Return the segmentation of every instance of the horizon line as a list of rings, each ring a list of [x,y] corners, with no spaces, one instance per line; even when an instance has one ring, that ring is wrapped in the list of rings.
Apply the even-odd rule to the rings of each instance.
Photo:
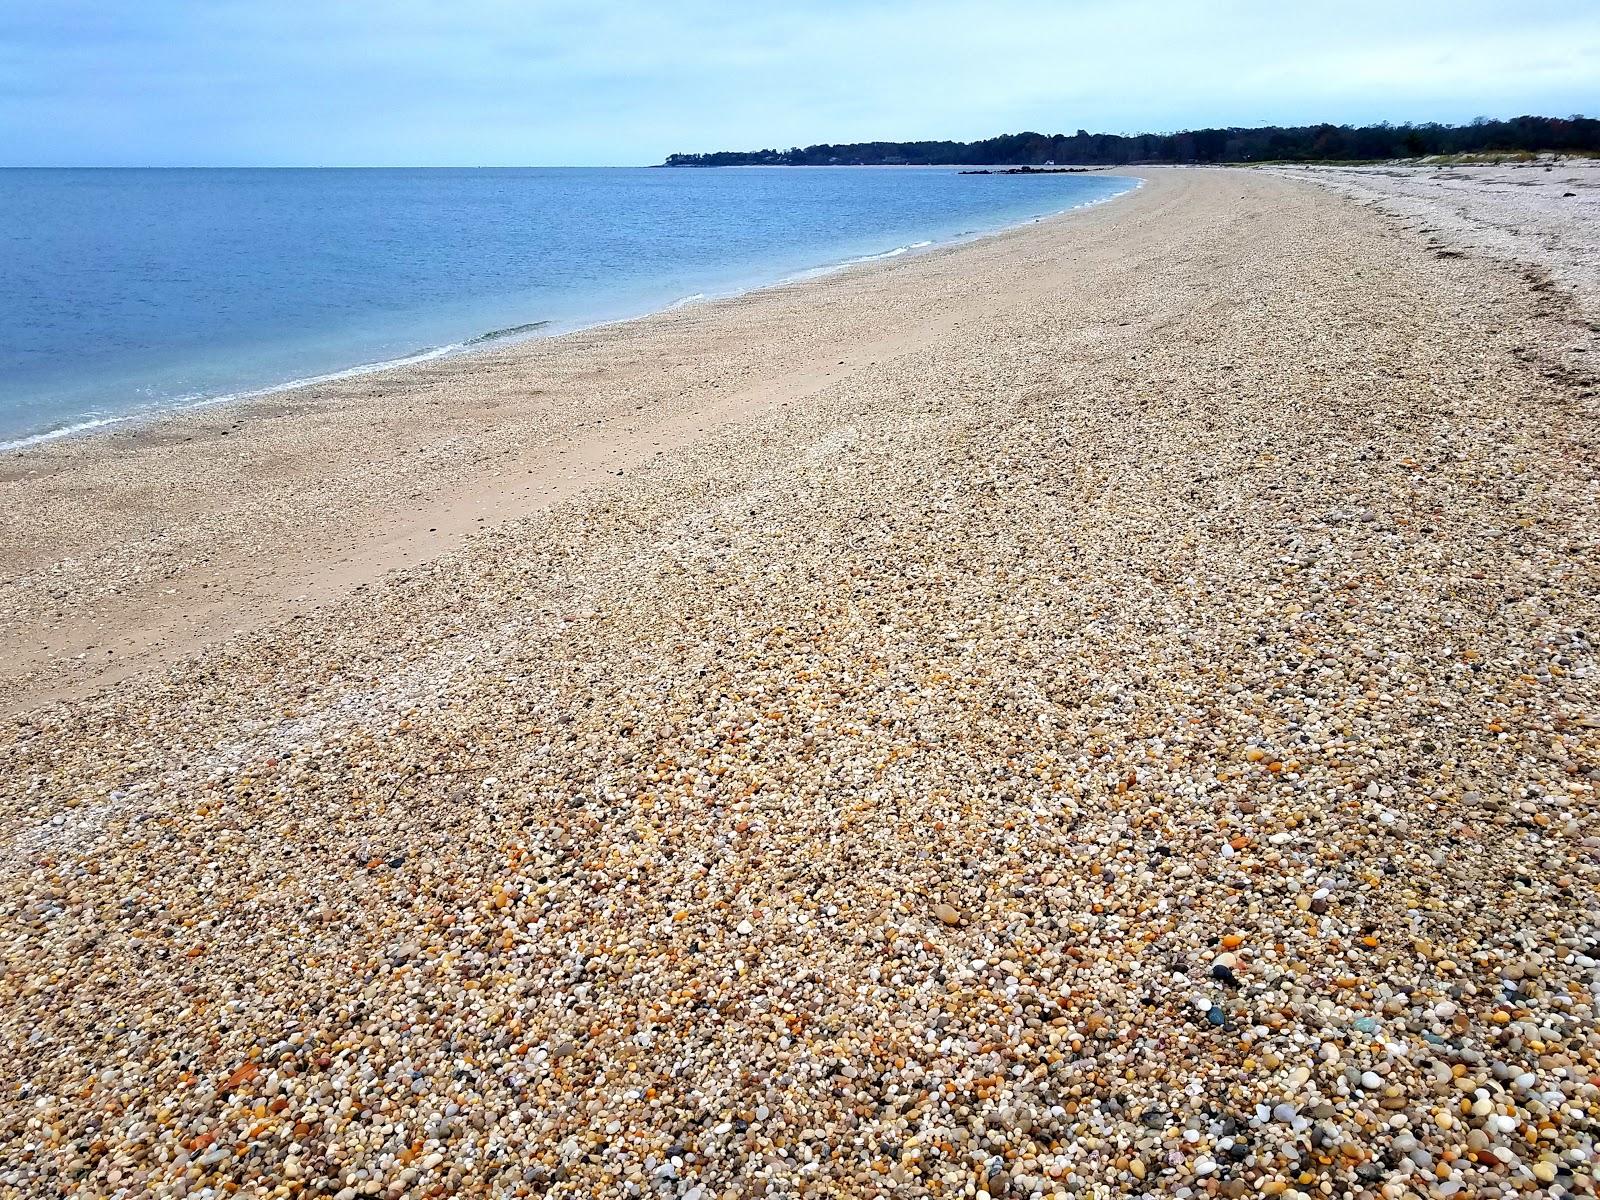
[[[665,167],[673,157],[699,157],[714,154],[786,153],[776,145],[756,150],[672,151],[655,163],[556,164],[552,163],[403,163],[315,164],[275,163],[238,164],[208,163],[131,164],[92,164],[0,163],[0,170],[519,170],[548,169],[643,169]],[[1144,130],[1132,133],[1101,131],[1092,133],[1081,128],[1072,134],[1042,134],[1032,128],[967,140],[933,137],[906,139],[879,138],[850,142],[817,142],[790,148],[809,149],[815,146],[852,146],[882,144],[910,145],[944,142],[956,145],[967,145],[1018,136],[1065,137],[1089,136],[1134,139],[1144,137],[1168,137],[1211,130],[1252,131],[1267,129],[1308,129],[1323,126],[1352,129],[1425,127],[1468,128],[1479,123],[1502,123],[1525,119],[1558,120],[1587,120],[1587,114],[1578,111],[1563,115],[1522,112],[1506,116],[1478,115],[1467,120],[1384,120],[1362,124],[1324,120],[1295,125],[1266,122],[1252,125],[1236,124],[1178,128],[1164,131]],[[838,166],[899,164],[828,164]],[[903,164],[928,167],[947,164]],[[780,166],[787,164],[746,164]]]

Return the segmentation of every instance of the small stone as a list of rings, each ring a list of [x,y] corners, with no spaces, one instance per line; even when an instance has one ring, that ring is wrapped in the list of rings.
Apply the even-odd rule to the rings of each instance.
[[[1592,1192],[1594,1107],[1600,1099],[1595,883],[1599,871],[1593,385],[1574,361],[1588,303],[1483,261],[1442,269],[1401,219],[1381,221],[1303,178],[1153,168],[1125,211],[900,264],[910,285],[864,273],[813,285],[510,353],[436,364],[392,405],[386,376],[329,388],[316,485],[297,497],[293,445],[221,460],[173,488],[182,442],[111,435],[105,467],[89,446],[5,452],[0,493],[27,537],[5,537],[0,625],[42,587],[66,627],[93,625],[113,558],[146,577],[130,596],[226,571],[235,523],[274,579],[264,529],[339,537],[346,498],[380,509],[402,432],[415,522],[462,500],[501,527],[333,604],[47,705],[0,716],[3,1101],[0,1194],[351,1200],[515,1195],[663,1200],[889,1197],[1457,1200]],[[1536,192],[1399,166],[1360,186],[1415,191],[1415,214]],[[664,420],[716,435],[657,449],[645,480],[589,497],[578,476],[644,454]],[[931,351],[812,373],[840,339],[872,356],[937,318]],[[749,426],[702,401],[805,383]],[[593,462],[549,473],[575,422],[611,427]],[[136,482],[143,502],[97,547],[80,523]],[[191,492],[198,525],[173,522],[161,492]],[[38,682],[78,687],[61,661]],[[1226,305],[1194,301],[1214,276]],[[230,534],[209,554],[218,507]]]
[[[1238,988],[1242,986],[1240,981],[1234,973],[1228,966],[1221,964],[1215,964],[1212,969],[1211,973],[1213,977],[1221,982],[1226,986],[1232,988]]]

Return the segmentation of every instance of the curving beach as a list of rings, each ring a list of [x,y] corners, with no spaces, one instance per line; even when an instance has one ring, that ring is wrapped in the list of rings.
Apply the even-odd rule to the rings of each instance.
[[[0,1196],[1088,1197],[1118,1194],[1406,1197],[1593,1194],[1600,1105],[1600,408],[1596,297],[1548,263],[1554,233],[1473,244],[1470,212],[1505,213],[1494,188],[1439,199],[1425,177],[1153,168],[1121,199],[998,235],[627,323],[356,378],[0,456],[0,1058]],[[1568,243],[1564,261],[1595,253],[1600,169],[1526,173]]]

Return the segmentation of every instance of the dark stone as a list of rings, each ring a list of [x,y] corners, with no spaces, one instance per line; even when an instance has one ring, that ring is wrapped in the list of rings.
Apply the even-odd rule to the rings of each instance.
[[[1212,977],[1220,981],[1230,988],[1237,988],[1241,986],[1241,982],[1230,968],[1221,964],[1217,964],[1212,967],[1211,972]]]

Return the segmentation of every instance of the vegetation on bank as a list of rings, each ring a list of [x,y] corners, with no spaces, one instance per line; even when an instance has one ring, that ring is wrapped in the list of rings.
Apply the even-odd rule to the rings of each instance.
[[[1417,124],[1354,126],[1326,124],[1298,127],[1212,128],[1164,134],[1093,134],[1081,129],[1072,135],[1025,132],[965,143],[952,141],[876,142],[697,154],[671,153],[662,166],[823,165],[1116,165],[1139,163],[1312,162],[1551,152],[1565,154],[1600,154],[1600,120],[1577,115],[1568,118],[1523,116],[1502,120],[1480,118],[1466,125]]]

